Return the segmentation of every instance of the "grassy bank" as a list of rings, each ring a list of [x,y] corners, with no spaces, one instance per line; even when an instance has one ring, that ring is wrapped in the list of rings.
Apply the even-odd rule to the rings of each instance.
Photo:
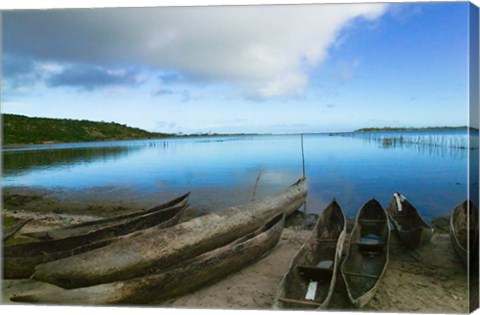
[[[3,145],[22,144],[37,144],[48,143],[71,142],[103,141],[110,140],[127,140],[157,138],[169,137],[173,136],[172,134],[160,133],[153,133],[137,128],[130,127],[117,123],[97,122],[85,120],[59,119],[30,117],[10,114],[2,114],[3,126]]]

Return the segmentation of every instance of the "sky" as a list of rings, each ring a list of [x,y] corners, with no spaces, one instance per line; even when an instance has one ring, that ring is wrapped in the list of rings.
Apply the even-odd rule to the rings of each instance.
[[[365,127],[398,127],[457,126],[468,124],[468,29],[469,3],[436,3],[345,4],[131,8],[2,11],[2,112],[38,117],[83,119],[121,123],[151,131],[173,133],[283,133],[347,131]]]

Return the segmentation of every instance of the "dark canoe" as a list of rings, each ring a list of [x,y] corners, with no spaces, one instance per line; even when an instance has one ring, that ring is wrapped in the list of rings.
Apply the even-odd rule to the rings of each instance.
[[[389,250],[390,230],[387,219],[387,216],[381,205],[374,198],[365,204],[359,211],[356,218],[355,224],[350,236],[349,245],[345,259],[341,267],[341,273],[345,283],[347,293],[352,304],[356,307],[360,308],[367,304],[374,295],[382,278],[387,268],[389,257]]]
[[[40,290],[29,293],[25,292],[11,298],[12,301],[19,302],[60,304],[92,304],[96,305],[115,304],[138,304],[157,303],[184,294],[192,292],[196,289],[219,280],[230,274],[239,270],[243,267],[253,263],[268,254],[277,243],[283,229],[284,215],[281,214],[261,228],[219,248],[207,252],[179,264],[164,271],[153,270],[146,276],[88,287],[67,290],[51,285],[46,285]]]
[[[394,227],[394,230],[398,235],[404,244],[408,247],[414,249],[421,247],[430,241],[434,232],[433,228],[424,221],[417,210],[404,196],[397,192],[396,191],[391,199],[386,210],[391,223]]]
[[[26,233],[24,235],[34,238],[43,240],[52,239],[58,239],[81,235],[109,226],[113,225],[120,221],[124,222],[129,219],[132,219],[163,210],[175,206],[181,206],[187,203],[190,192],[185,194],[168,202],[159,205],[152,208],[123,215],[96,220],[81,223],[65,227],[47,230],[38,232]]]
[[[284,277],[281,283],[274,305],[275,309],[281,308],[304,309],[315,309],[319,308],[323,309],[327,307],[333,294],[335,286],[337,272],[342,254],[343,246],[346,235],[346,219],[342,210],[336,201],[332,201],[323,211],[316,224],[311,236],[303,245],[292,261],[288,272]]]
[[[8,246],[4,247],[3,252],[3,277],[7,279],[12,279],[29,278],[33,273],[36,265],[82,253],[108,245],[124,235],[144,230],[155,226],[157,228],[165,228],[177,224],[184,210],[188,206],[182,204],[137,217],[124,219],[84,235],[74,236],[62,239],[40,241]]]
[[[242,236],[254,231],[265,224],[278,215],[284,213],[288,215],[294,212],[305,202],[307,191],[305,179],[302,178],[283,192],[241,205],[227,208],[223,210],[202,216],[166,229],[160,229],[152,228],[136,234],[126,236],[107,246],[70,257],[50,262],[36,266],[33,278],[41,281],[48,282],[66,288],[73,288],[87,286],[139,277],[148,274],[152,269],[159,270],[164,270],[180,262],[227,244]]]
[[[33,219],[22,219],[6,226],[3,230],[3,241],[5,241],[12,237],[17,232],[30,221]]]
[[[455,207],[451,213],[450,224],[450,236],[452,244],[456,252],[464,264],[468,266],[468,259],[469,253],[476,253],[473,251],[478,251],[478,240],[479,236],[478,231],[478,226],[479,214],[478,207],[473,202],[466,200]]]

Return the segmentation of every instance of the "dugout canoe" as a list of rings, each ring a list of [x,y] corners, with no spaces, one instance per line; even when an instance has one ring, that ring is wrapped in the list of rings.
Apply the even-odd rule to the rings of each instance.
[[[359,211],[357,215],[354,227],[351,232],[349,244],[346,256],[341,268],[341,273],[345,283],[348,296],[351,302],[355,307],[360,308],[367,304],[375,294],[387,268],[389,259],[389,251],[390,229],[387,219],[387,215],[377,200],[371,198]]]
[[[14,279],[29,278],[33,273],[36,265],[75,255],[105,246],[110,244],[120,237],[135,232],[144,230],[154,226],[158,229],[168,227],[177,224],[187,205],[182,202],[180,205],[167,208],[140,216],[117,221],[107,226],[84,235],[74,236],[61,239],[32,242],[3,247],[3,277],[6,279]]]
[[[12,237],[24,226],[33,219],[20,219],[15,222],[8,225],[3,229],[3,236],[2,234],[3,241],[6,241]]]
[[[283,192],[241,205],[230,207],[220,211],[202,216],[166,229],[151,228],[140,233],[123,237],[107,246],[78,255],[38,265],[33,275],[34,279],[54,284],[68,289],[128,279],[148,274],[152,269],[159,270],[164,270],[178,263],[189,259],[224,245],[259,228],[281,213],[288,215],[297,210],[305,201],[307,193],[306,178],[302,178]]]
[[[281,282],[274,305],[273,309],[323,309],[327,308],[333,294],[336,282],[336,278],[342,254],[343,246],[346,235],[346,218],[339,204],[334,200],[324,209],[318,220],[310,237],[303,245],[292,261],[289,270]]]
[[[95,305],[116,304],[140,304],[157,303],[184,294],[192,292],[196,289],[219,280],[232,273],[266,256],[278,242],[282,232],[284,223],[284,214],[280,214],[261,228],[238,239],[226,245],[202,254],[179,264],[162,272],[153,271],[148,275],[137,278],[98,285],[89,287],[66,290],[56,286],[48,285],[39,290],[30,293],[25,292],[11,298],[13,302],[18,302],[79,305],[91,304]]]
[[[417,210],[404,196],[397,192],[392,197],[386,209],[388,216],[394,228],[394,232],[398,235],[404,244],[411,249],[416,249],[428,243],[431,239],[434,231],[432,227],[425,222]]]
[[[468,258],[469,254],[476,250],[478,251],[478,242],[479,234],[478,229],[479,211],[477,206],[471,200],[466,200],[454,208],[451,214],[450,221],[450,238],[455,251],[465,265],[468,265]]]
[[[143,216],[170,208],[174,206],[182,206],[187,204],[190,193],[189,192],[179,197],[149,209],[112,217],[80,223],[65,227],[52,229],[44,231],[27,233],[23,234],[23,235],[42,240],[59,239],[86,234],[105,227],[114,225],[118,222],[123,222]]]

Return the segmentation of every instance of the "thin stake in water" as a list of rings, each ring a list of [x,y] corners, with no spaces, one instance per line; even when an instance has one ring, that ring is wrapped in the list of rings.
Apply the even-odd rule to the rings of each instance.
[[[260,168],[256,180],[254,187],[254,188],[251,201],[254,201],[255,200],[256,192],[259,180],[261,176],[262,172],[262,168]]]
[[[303,136],[303,132],[301,135],[301,142],[302,160],[302,166],[303,176],[305,179],[305,166],[304,151]],[[306,199],[303,205],[304,211],[304,220],[306,220],[307,216]]]
[[[303,177],[305,177],[305,166],[304,153],[303,136],[303,132],[301,135],[301,141],[302,157],[302,163]]]

